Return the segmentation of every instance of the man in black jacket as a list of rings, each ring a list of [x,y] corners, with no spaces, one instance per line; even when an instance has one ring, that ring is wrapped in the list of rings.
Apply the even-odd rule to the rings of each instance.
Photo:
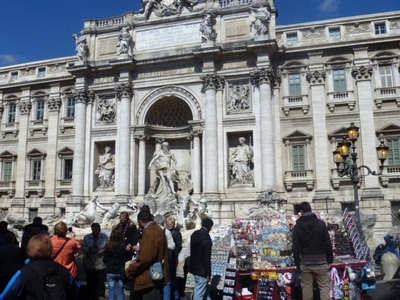
[[[211,257],[212,241],[209,233],[214,223],[211,219],[207,218],[202,220],[202,228],[196,231],[191,235],[190,246],[190,259],[189,272],[193,274],[195,279],[195,285],[193,297],[193,300],[203,300],[207,289],[207,285],[211,278]]]
[[[316,276],[316,280],[320,291],[320,298],[323,300],[329,300],[329,295],[330,283],[329,266],[333,261],[333,254],[332,245],[325,222],[318,219],[316,215],[312,212],[309,202],[301,202],[300,207],[301,217],[297,220],[293,230],[293,254],[296,267],[301,269],[301,277],[302,299],[307,300],[313,299],[313,277]]]

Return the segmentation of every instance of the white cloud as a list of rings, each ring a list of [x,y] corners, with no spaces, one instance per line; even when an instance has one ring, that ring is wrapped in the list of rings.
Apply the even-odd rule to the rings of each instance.
[[[3,66],[15,64],[18,62],[18,57],[14,55],[10,54],[0,54],[0,66]]]
[[[319,10],[322,12],[336,12],[338,9],[340,2],[340,0],[322,0],[322,2],[319,6]]]

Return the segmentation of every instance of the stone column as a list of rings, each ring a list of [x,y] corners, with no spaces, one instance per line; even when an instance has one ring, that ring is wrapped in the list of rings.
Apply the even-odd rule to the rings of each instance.
[[[273,118],[274,125],[275,161],[275,166],[276,174],[283,174],[283,170],[282,155],[284,146],[282,142],[281,135],[281,124],[280,119],[281,109],[280,98],[281,80],[282,80],[280,72],[278,70],[276,77],[275,83],[273,89],[273,110],[274,120]],[[277,192],[281,192],[285,190],[283,180],[283,176],[277,175],[275,181],[276,179],[275,186]]]
[[[357,143],[358,158],[357,165],[366,165],[375,171],[379,171],[379,167],[377,158],[376,149],[375,149],[378,144],[376,138],[375,133],[374,116],[373,114],[374,110],[373,104],[374,102],[372,97],[373,93],[371,84],[372,66],[361,66],[353,67],[352,74],[356,81],[358,100],[360,124],[359,123],[360,131],[360,137]],[[378,176],[366,176],[362,178],[365,183],[365,188],[378,188],[379,186]],[[350,124],[346,125],[350,127]]]
[[[54,208],[56,203],[55,200],[55,188],[59,177],[56,173],[58,143],[57,145],[58,138],[57,140],[59,125],[59,115],[61,104],[60,93],[60,88],[59,84],[55,84],[57,85],[51,86],[51,93],[47,101],[48,113],[48,128],[47,135],[48,139],[47,144],[47,152],[45,168],[45,193],[44,198],[41,203],[41,207],[47,207],[43,213],[51,214],[55,214]]]
[[[120,101],[119,114],[117,118],[117,126],[118,130],[117,137],[118,138],[117,145],[117,155],[116,160],[117,164],[116,185],[116,190],[117,198],[119,203],[127,203],[130,197],[130,193],[129,189],[130,183],[130,116],[131,109],[132,87],[130,84],[125,83],[117,86],[116,89],[116,95],[118,100]]]
[[[261,189],[264,191],[268,189],[275,189],[275,173],[274,128],[273,120],[274,118],[272,102],[271,83],[275,82],[275,77],[271,68],[266,69],[262,68],[255,71],[250,74],[253,84],[259,88],[259,112],[256,116],[256,122],[260,130],[260,142],[261,172]]]
[[[307,79],[310,83],[312,104],[314,140],[315,165],[316,193],[326,193],[329,197],[330,185],[329,181],[330,179],[330,164],[328,163],[332,158],[329,151],[326,124],[326,105],[325,101],[320,101],[325,99],[325,84],[326,72],[323,70],[317,70],[307,73]],[[307,169],[311,169],[310,165]]]
[[[81,204],[84,196],[85,168],[85,157],[86,135],[86,106],[88,102],[92,102],[94,99],[94,95],[93,91],[86,89],[76,90],[75,97],[76,97],[75,114],[75,131],[74,150],[74,154],[73,161],[74,159],[73,178],[73,190],[72,199],[75,204]]]
[[[22,96],[18,104],[19,109],[20,113],[19,118],[18,148],[17,156],[18,157],[15,180],[16,180],[16,188],[15,195],[11,203],[12,207],[25,207],[25,183],[27,179],[27,161],[26,157],[27,151],[27,142],[29,122],[29,118],[31,109],[30,95],[30,90],[25,88],[22,92]]]
[[[138,196],[142,196],[142,198],[145,194],[146,173],[147,166],[146,163],[146,144],[147,136],[143,134],[144,135],[139,135],[135,138],[139,140],[139,141],[138,168]]]
[[[201,146],[200,135],[203,131],[199,129],[198,130],[194,129],[191,134],[192,146],[192,165],[191,170],[193,189],[193,194],[197,195],[201,193],[201,179],[202,175],[201,168]]]
[[[204,151],[205,155],[204,160],[204,174],[207,174],[204,178],[204,194],[218,194],[218,156],[215,148],[218,143],[217,124],[217,112],[216,97],[217,89],[222,86],[224,79],[214,74],[209,74],[201,77],[203,81],[205,94],[205,118]]]

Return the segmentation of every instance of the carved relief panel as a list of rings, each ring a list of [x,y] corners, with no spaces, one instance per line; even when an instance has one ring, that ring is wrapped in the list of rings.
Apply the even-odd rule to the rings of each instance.
[[[105,124],[115,124],[116,116],[116,106],[115,99],[113,98],[102,97],[98,97],[96,102],[96,114],[95,121],[96,119],[96,124],[100,125]]]
[[[251,92],[249,83],[239,82],[235,82],[237,83],[232,83],[227,86],[229,86],[226,103],[226,108],[227,114],[234,114],[250,112],[252,111]]]

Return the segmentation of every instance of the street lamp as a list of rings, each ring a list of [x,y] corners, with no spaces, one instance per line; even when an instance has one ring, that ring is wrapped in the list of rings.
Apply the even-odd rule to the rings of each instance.
[[[359,206],[358,185],[362,176],[367,176],[369,175],[378,176],[382,174],[383,165],[385,160],[387,159],[389,147],[385,145],[383,140],[380,141],[380,145],[376,148],[377,154],[381,164],[379,173],[374,172],[366,165],[357,166],[357,153],[355,144],[359,136],[359,127],[355,126],[352,122],[350,126],[347,130],[347,135],[342,142],[339,142],[337,148],[333,153],[333,158],[337,168],[338,176],[342,178],[346,176],[350,178],[353,185],[354,191],[355,217],[356,215],[357,225],[361,227]],[[367,170],[366,174],[360,174],[361,169]]]

